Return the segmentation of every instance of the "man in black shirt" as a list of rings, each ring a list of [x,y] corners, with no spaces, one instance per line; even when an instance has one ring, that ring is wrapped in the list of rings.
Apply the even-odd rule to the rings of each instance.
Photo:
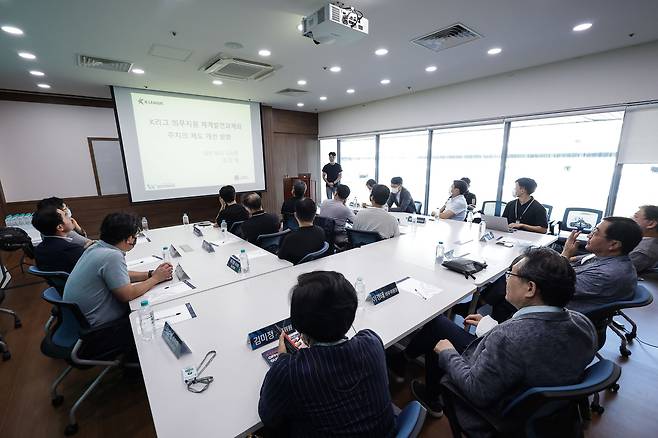
[[[307,187],[305,181],[298,180],[293,184],[292,193],[293,197],[288,199],[283,202],[281,209],[281,215],[290,214],[295,214],[295,207],[298,202],[303,198]]]
[[[332,199],[338,185],[342,177],[342,169],[341,164],[335,163],[336,153],[331,151],[329,154],[329,163],[325,164],[322,170],[322,177],[326,184],[326,193],[328,199]]]
[[[243,238],[254,244],[259,235],[275,233],[280,230],[280,224],[278,216],[270,213],[266,213],[262,208],[262,201],[260,196],[255,193],[251,193],[244,199],[244,205],[252,216],[242,224],[242,232]]]
[[[234,187],[230,185],[222,187],[219,192],[220,210],[216,218],[214,226],[219,227],[222,221],[226,221],[227,225],[227,229],[230,229],[233,223],[247,220],[249,218],[249,214],[245,208],[241,205],[236,203],[236,192]]]
[[[537,189],[537,183],[532,178],[520,178],[516,180],[513,196],[518,198],[507,204],[502,216],[507,218],[510,227],[521,230],[545,234],[548,228],[548,221],[545,207],[530,195]]]
[[[416,213],[414,201],[409,191],[403,185],[403,179],[400,177],[393,177],[391,180],[391,191],[389,199],[387,203],[390,211],[397,212]]]
[[[325,236],[323,229],[313,224],[317,208],[316,204],[311,198],[304,198],[298,202],[295,208],[295,216],[299,224],[299,228],[287,234],[284,238],[278,252],[278,257],[289,261],[294,264],[299,263],[303,257],[310,253],[318,251],[324,246]]]
[[[468,190],[464,193],[463,194],[466,200],[467,204],[469,210],[473,210],[476,206],[477,202],[476,196],[474,193],[470,192],[470,186],[471,182],[470,178],[466,177],[462,177],[460,181],[464,181],[467,185]]]
[[[41,243],[35,247],[34,251],[36,264],[39,269],[45,271],[57,271],[70,273],[83,253],[85,249],[83,245],[74,243],[71,238],[66,235],[75,229],[71,219],[61,210],[51,206],[37,210],[32,219],[32,224],[43,236]]]

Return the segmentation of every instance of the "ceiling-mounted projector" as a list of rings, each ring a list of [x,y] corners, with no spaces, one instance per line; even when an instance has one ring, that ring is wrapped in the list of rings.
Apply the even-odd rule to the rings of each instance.
[[[342,7],[332,3],[328,3],[309,16],[303,18],[302,23],[303,28],[302,30],[303,36],[310,38],[317,44],[329,44],[333,43],[342,44],[348,44],[360,40],[368,34],[368,20],[364,17],[362,12],[355,10],[354,8]]]

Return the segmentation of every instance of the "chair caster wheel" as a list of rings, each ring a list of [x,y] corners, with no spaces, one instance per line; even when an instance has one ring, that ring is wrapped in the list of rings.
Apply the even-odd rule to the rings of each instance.
[[[620,385],[616,383],[615,383],[608,389],[612,392],[616,393],[620,389]]]
[[[50,401],[53,407],[59,407],[63,402],[63,397],[62,395],[58,395]]]
[[[78,431],[78,427],[77,423],[73,424],[70,424],[66,426],[64,433],[66,436],[70,436],[76,434]]]
[[[629,357],[632,353],[628,348],[622,346],[619,348],[620,354],[624,357]]]
[[[22,327],[22,322],[20,320],[16,320],[14,323],[14,328],[17,329]]]
[[[592,404],[590,408],[591,408],[592,412],[593,412],[599,415],[603,414],[605,410],[602,406],[598,405]]]
[[[11,357],[11,353],[8,351],[6,351],[2,353],[2,360],[5,361],[9,360]]]

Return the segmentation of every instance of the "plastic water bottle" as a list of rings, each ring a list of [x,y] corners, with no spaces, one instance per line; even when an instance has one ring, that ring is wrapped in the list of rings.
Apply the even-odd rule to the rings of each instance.
[[[366,300],[367,296],[366,291],[365,284],[362,277],[357,277],[354,287],[356,291],[358,302],[358,310],[364,310],[365,308]]]
[[[249,261],[248,256],[245,249],[241,249],[239,257],[240,261],[241,269],[241,273],[245,274],[249,272]]]
[[[170,255],[169,248],[168,246],[164,246],[162,249],[162,262],[169,262],[170,260]]]
[[[189,225],[189,218],[187,214],[188,213],[184,213],[182,217],[182,221],[183,225]]]
[[[139,319],[141,330],[141,336],[144,341],[150,341],[154,338],[154,334],[155,330],[154,323],[153,313],[148,300],[142,300],[141,305],[139,311]]]
[[[435,261],[438,265],[439,264],[443,263],[445,255],[445,251],[442,240],[441,242],[440,240],[436,246],[435,253]]]
[[[220,227],[220,233],[222,242],[225,242],[227,237],[227,224],[225,220],[222,220]]]
[[[483,219],[480,223],[479,230],[479,238],[482,238],[486,233],[486,228],[487,230],[486,223]]]
[[[14,225],[14,215],[7,215],[5,218],[5,223],[7,227],[13,227]]]
[[[466,217],[466,221],[469,225],[470,226],[472,224],[473,220],[473,213],[470,209],[467,213]]]
[[[358,199],[355,195],[354,200],[354,206],[358,208],[359,206]]]
[[[148,221],[147,221],[146,217],[142,217],[141,222],[143,232],[149,229],[148,225]]]
[[[386,202],[383,207],[384,211],[387,211],[388,213],[389,209],[388,205]]]

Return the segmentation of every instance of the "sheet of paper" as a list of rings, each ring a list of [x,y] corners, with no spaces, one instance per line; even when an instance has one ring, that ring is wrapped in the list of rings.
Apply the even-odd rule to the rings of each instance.
[[[251,260],[257,258],[267,256],[268,254],[272,255],[268,251],[261,249],[257,249],[253,250],[245,251],[250,261]],[[234,256],[239,259],[239,253],[235,253]]]
[[[418,296],[426,300],[431,298],[435,295],[442,292],[443,290],[430,284],[420,281],[411,277],[397,283],[398,289]]]
[[[153,304],[164,300],[164,299],[179,295],[193,289],[190,285],[191,283],[183,281],[169,281],[152,288],[144,297],[148,299],[150,304]]]
[[[136,244],[136,245],[152,241],[146,236],[147,235],[141,234],[137,237]]]
[[[191,312],[191,305],[187,303],[181,305],[164,308],[153,312],[154,322],[156,329],[162,328],[167,321],[171,325],[183,321],[188,320],[196,316],[193,310]]]
[[[130,261],[127,261],[127,264],[128,268],[134,268],[161,262],[161,259],[155,256],[150,256],[146,257]]]

